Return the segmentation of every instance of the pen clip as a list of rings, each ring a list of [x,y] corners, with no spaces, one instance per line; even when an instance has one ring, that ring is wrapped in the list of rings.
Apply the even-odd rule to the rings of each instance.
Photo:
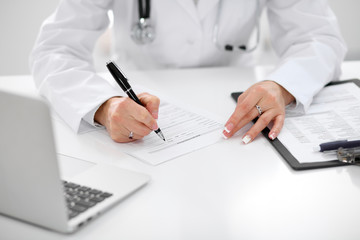
[[[111,74],[122,89],[123,91],[127,92],[131,87],[128,82],[128,80],[126,77],[120,69],[116,64],[116,63],[112,61],[108,61],[106,64],[106,66]]]
[[[123,78],[123,80],[128,81],[128,79],[124,73],[121,69],[116,63],[115,61],[110,60],[106,62],[106,66],[109,66],[110,65],[111,67],[112,63],[119,72]]]

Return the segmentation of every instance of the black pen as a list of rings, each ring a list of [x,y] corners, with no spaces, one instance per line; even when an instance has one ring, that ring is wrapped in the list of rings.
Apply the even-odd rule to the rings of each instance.
[[[322,152],[336,150],[341,147],[344,148],[349,148],[360,147],[360,140],[355,140],[351,141],[345,140],[337,140],[339,141],[328,142],[320,144],[319,145],[318,147],[314,148],[314,150]]]
[[[105,64],[115,80],[122,89],[128,96],[130,98],[142,106],[144,106],[138,98],[137,96],[132,89],[132,88],[128,82],[127,78],[125,76],[120,70],[120,68],[112,61],[110,61]],[[160,128],[156,129],[158,130],[154,130],[155,133],[164,141],[165,141],[165,138]]]

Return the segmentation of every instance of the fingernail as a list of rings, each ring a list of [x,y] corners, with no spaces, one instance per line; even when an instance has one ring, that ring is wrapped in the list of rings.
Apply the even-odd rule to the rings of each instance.
[[[224,139],[228,139],[228,138],[223,132],[222,135]]]
[[[159,112],[156,111],[152,112],[152,114],[153,118],[158,119],[158,113]]]
[[[152,126],[153,131],[154,130],[157,130],[158,128],[157,122],[156,124],[155,122]]]
[[[271,133],[269,137],[272,141],[273,140],[276,138],[276,134],[275,133]]]
[[[234,127],[233,123],[229,123],[225,126],[224,130],[225,132],[230,133],[231,131]]]
[[[248,144],[251,140],[251,137],[248,135],[246,135],[242,140],[244,144]]]

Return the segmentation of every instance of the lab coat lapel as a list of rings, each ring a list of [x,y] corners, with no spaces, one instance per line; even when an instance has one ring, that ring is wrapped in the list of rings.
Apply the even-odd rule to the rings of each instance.
[[[193,19],[197,24],[200,24],[198,13],[196,7],[194,3],[194,0],[177,0],[177,1],[184,9]],[[208,1],[206,0],[202,0],[198,2],[204,1]]]
[[[198,7],[198,12],[200,19],[203,19],[215,6],[216,8],[219,1],[220,0],[199,0]]]

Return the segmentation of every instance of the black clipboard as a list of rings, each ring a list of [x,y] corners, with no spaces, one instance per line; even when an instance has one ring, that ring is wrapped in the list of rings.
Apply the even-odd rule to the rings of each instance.
[[[294,170],[305,170],[322,168],[335,167],[347,165],[352,165],[354,164],[344,163],[337,160],[325,161],[326,162],[300,163],[291,153],[281,142],[278,138],[272,140],[267,137],[269,133],[269,128],[265,128],[262,132],[262,133],[265,137],[273,146],[286,161]],[[340,84],[352,82],[355,83],[360,89],[360,80],[358,79],[348,79],[350,80],[335,81],[331,82],[324,87],[328,86]],[[231,96],[236,102],[241,92],[233,92],[232,94],[231,92]],[[252,121],[256,122],[257,118]]]

